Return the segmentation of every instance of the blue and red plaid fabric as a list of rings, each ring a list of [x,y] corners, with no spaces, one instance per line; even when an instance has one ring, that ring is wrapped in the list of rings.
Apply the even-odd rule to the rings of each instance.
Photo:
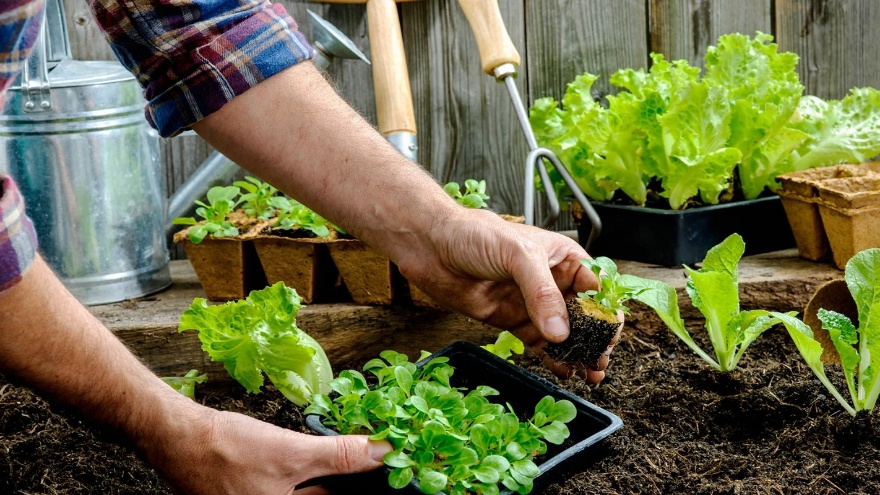
[[[38,36],[44,3],[43,0],[3,0],[0,4],[0,109],[3,108],[6,91],[18,75],[29,51]]]
[[[268,78],[295,64],[313,57],[314,51],[297,30],[295,23],[281,5],[274,5],[264,0],[87,0],[119,60],[133,73],[143,87],[147,101],[146,117],[162,136],[173,136],[221,108],[232,99]],[[36,242],[33,226],[24,214],[24,204],[13,181],[0,176],[0,294],[18,281],[35,256]],[[0,3],[0,110],[6,90],[18,74],[39,31],[44,5],[44,0],[5,0]]]
[[[34,258],[37,245],[36,235],[32,224],[25,214],[23,201],[14,182],[11,178],[0,178],[0,294],[14,286],[21,278],[22,273],[29,267]]]
[[[136,77],[144,88],[148,103],[147,118],[163,136],[173,136],[205,117],[257,84],[291,66],[314,56],[313,49],[296,29],[296,24],[281,5],[274,5],[265,0],[177,0],[173,2],[154,0],[88,0],[93,12],[118,58]]]

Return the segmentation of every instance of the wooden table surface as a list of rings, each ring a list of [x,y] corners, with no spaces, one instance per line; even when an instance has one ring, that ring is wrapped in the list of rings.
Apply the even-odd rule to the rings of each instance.
[[[301,310],[297,319],[298,326],[320,342],[335,368],[357,366],[386,349],[394,349],[414,357],[423,349],[432,351],[454,341],[463,339],[482,344],[493,340],[500,330],[451,312],[419,308],[402,304],[390,306],[366,306],[350,303],[311,304]],[[161,376],[179,375],[194,368],[207,373],[214,379],[228,379],[226,372],[202,351],[195,332],[177,333],[178,318],[196,297],[205,296],[188,261],[171,261],[172,287],[155,295],[108,305],[92,306],[91,311],[102,321],[152,369]],[[744,258],[740,264],[740,294],[743,308],[760,308],[784,311],[801,311],[815,290],[826,281],[844,277],[834,266],[798,259],[795,249]],[[686,279],[682,268],[670,268],[622,261],[618,263],[621,272],[664,281],[678,288],[683,317],[693,323],[699,322],[699,315],[690,305],[684,291]],[[634,303],[627,325],[661,325],[658,319],[645,307]]]

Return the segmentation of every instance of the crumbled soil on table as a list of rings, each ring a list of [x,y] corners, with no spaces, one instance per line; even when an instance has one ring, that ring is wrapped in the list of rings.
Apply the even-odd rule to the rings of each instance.
[[[603,456],[552,483],[540,492],[553,495],[595,493],[618,494],[880,494],[880,423],[876,414],[852,419],[825,390],[800,358],[783,329],[770,330],[748,350],[737,371],[724,375],[713,371],[667,331],[645,331],[626,327],[614,353],[605,382],[592,387],[578,378],[561,382],[567,389],[622,417],[625,426],[603,442]],[[171,491],[138,458],[68,412],[41,400],[25,388],[0,379],[0,494],[69,493],[167,494]],[[196,389],[199,400],[207,405],[248,414],[269,422],[304,432],[299,410],[274,391],[248,396],[238,387],[216,384]],[[542,376],[556,380],[529,357],[521,363]],[[832,368],[832,379],[840,380],[840,373]]]

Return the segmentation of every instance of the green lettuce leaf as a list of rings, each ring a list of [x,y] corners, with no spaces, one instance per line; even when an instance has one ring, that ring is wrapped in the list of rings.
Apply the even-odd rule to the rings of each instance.
[[[203,348],[214,361],[222,362],[225,369],[251,393],[259,393],[264,381],[264,373],[282,394],[297,405],[307,405],[314,393],[330,393],[329,383],[332,378],[332,369],[324,351],[316,341],[296,326],[296,314],[302,306],[301,297],[281,282],[260,291],[254,291],[244,300],[209,306],[205,299],[197,298],[181,317],[178,331],[197,330]]]
[[[189,398],[195,400],[195,385],[205,383],[208,379],[207,373],[199,375],[198,370],[194,369],[187,372],[183,377],[159,377],[162,381],[170,386],[176,391]]]
[[[872,410],[880,393],[880,249],[872,248],[858,253],[850,259],[845,268],[845,280],[858,309],[859,321],[858,329],[859,339],[858,345],[860,360],[857,398],[867,410]]]

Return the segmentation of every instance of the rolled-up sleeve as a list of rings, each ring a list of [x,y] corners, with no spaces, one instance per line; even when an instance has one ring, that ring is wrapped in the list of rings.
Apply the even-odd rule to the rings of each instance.
[[[88,0],[93,12],[118,58],[135,76],[143,88],[147,100],[146,117],[162,136],[173,136],[214,112],[239,95],[268,78],[298,63],[313,57],[314,51],[297,29],[296,24],[281,5],[259,0],[178,0],[171,2],[160,0]]]
[[[33,225],[25,214],[24,202],[13,180],[0,174],[0,296],[21,280],[22,275],[33,262],[37,248],[37,240]]]

